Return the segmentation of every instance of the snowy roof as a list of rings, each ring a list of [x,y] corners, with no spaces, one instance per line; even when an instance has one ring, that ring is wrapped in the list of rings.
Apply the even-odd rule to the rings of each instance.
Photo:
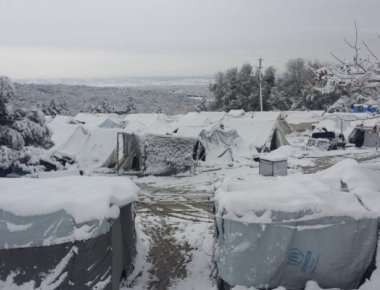
[[[246,222],[254,222],[267,223],[292,219],[303,219],[307,220],[327,216],[348,216],[356,218],[373,216],[376,211],[380,212],[380,206],[373,207],[374,212],[368,211],[358,200],[357,196],[361,197],[367,205],[372,206],[372,202],[376,199],[376,204],[380,204],[378,194],[380,186],[374,178],[354,160],[345,160],[327,170],[316,174],[302,175],[298,174],[281,177],[259,177],[256,172],[241,172],[237,175],[227,178],[221,185],[216,194],[216,198],[219,215],[223,215],[224,218],[238,220]],[[347,184],[350,192],[341,192],[341,179]],[[282,217],[278,221],[279,213]]]
[[[19,216],[31,216],[45,214],[49,214],[60,210],[64,210],[74,218],[77,223],[87,222],[93,220],[102,220],[108,218],[117,218],[119,214],[119,207],[127,204],[135,200],[137,196],[138,188],[132,181],[125,177],[101,177],[74,176],[70,177],[66,177],[42,179],[26,178],[4,178],[0,179],[0,209],[5,210]]]
[[[273,112],[266,112],[264,113],[255,113],[251,114],[247,113],[241,117],[235,117],[230,115],[226,115],[222,122],[227,128],[235,129],[238,133],[241,138],[250,146],[254,146],[256,148],[262,148],[270,139],[272,135],[275,128],[276,122],[280,114]]]

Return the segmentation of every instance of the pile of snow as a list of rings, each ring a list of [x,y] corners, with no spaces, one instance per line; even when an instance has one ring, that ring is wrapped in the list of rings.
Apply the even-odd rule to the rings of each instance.
[[[138,188],[132,181],[125,177],[105,177],[71,176],[73,177],[50,178],[46,179],[24,178],[15,179],[9,178],[4,178],[0,179],[0,209],[8,211],[17,216],[30,216],[48,214],[63,210],[72,216],[77,223],[81,223],[96,220],[103,220],[109,218],[117,218],[119,215],[119,208],[136,200],[137,196]]]
[[[283,177],[259,177],[256,172],[248,172],[226,178],[217,191],[215,197],[217,204],[218,214],[224,218],[246,222],[272,223],[277,213],[291,213],[290,216],[305,220],[329,216],[349,216],[355,218],[373,217],[380,214],[380,194],[379,196],[380,186],[374,173],[370,174],[369,169],[362,168],[356,161],[347,159],[320,173],[306,175],[297,174]],[[342,182],[348,185],[347,190],[341,190]],[[364,205],[359,202],[359,198],[363,201]]]

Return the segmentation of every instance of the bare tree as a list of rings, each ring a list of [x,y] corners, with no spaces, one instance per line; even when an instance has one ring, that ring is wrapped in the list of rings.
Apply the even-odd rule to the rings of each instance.
[[[365,47],[372,57],[374,57],[378,62],[379,60],[379,59],[374,52],[373,52],[365,41],[362,42]]]
[[[354,21],[355,34],[354,41],[352,42],[348,41],[345,37],[344,41],[348,46],[349,47],[354,50],[354,65],[358,67],[364,71],[365,73],[366,71],[366,70],[362,65],[360,62],[360,52],[359,39],[358,30],[358,26],[356,21]]]
[[[347,65],[347,63],[345,62],[334,54],[335,53],[330,52],[331,56],[333,56],[337,61],[343,65]]]

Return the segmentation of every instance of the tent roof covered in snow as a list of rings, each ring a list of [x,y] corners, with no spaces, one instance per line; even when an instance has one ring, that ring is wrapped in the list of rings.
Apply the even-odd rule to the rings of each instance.
[[[362,170],[359,164],[352,160],[345,160],[331,168],[320,173],[304,175],[299,174],[272,178],[259,177],[256,172],[246,173],[240,172],[238,176],[227,178],[217,192],[216,197],[220,214],[225,218],[230,218],[245,221],[270,223],[277,220],[276,212],[293,213],[295,216],[287,215],[293,219],[311,219],[326,216],[347,216],[358,218],[374,216],[358,200],[356,196],[369,191],[375,196],[376,188],[380,188],[377,184],[375,179],[364,178],[361,180],[352,176],[355,172],[359,176],[363,176]],[[351,193],[343,192],[341,188],[341,181],[347,183]],[[262,214],[266,211],[270,214]]]
[[[92,177],[84,176],[71,176],[65,177],[40,179],[34,178],[4,178],[0,179],[0,209],[5,210],[15,215],[22,216],[31,216],[52,213],[61,210],[65,211],[74,218],[77,223],[86,222],[95,219],[100,220],[119,216],[118,212],[113,209],[112,204],[122,206],[135,200],[138,188],[132,181],[125,177],[108,177],[96,176]]]

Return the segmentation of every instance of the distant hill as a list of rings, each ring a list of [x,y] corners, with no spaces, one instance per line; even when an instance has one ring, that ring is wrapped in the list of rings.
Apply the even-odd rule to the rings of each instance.
[[[48,105],[54,100],[55,103],[62,104],[67,108],[67,114],[73,115],[81,111],[88,112],[92,108],[105,102],[117,107],[121,107],[133,103],[134,112],[161,112],[169,114],[185,113],[190,111],[194,111],[203,98],[208,98],[209,96],[207,81],[201,81],[197,84],[183,81],[177,85],[173,82],[168,85],[164,82],[157,85],[147,82],[146,86],[117,87],[107,86],[103,87],[83,85],[52,84],[46,83],[39,84],[29,83],[16,83],[16,103],[25,107],[36,106],[41,108]]]

